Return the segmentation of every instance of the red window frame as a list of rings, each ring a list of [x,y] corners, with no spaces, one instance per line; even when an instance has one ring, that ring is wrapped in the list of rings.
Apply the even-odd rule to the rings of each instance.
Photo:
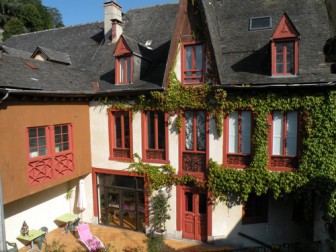
[[[142,134],[143,138],[142,143],[142,160],[146,162],[165,163],[169,163],[168,153],[168,114],[164,112],[158,111],[144,111],[142,114]],[[164,148],[159,148],[159,125],[160,125],[158,113],[163,113],[163,118],[164,128]],[[153,128],[154,148],[151,148],[148,143],[149,141],[150,134],[148,126],[150,118],[149,117],[149,113],[153,113]]]
[[[273,129],[274,125],[273,121],[274,111],[269,117],[269,124],[271,125],[270,129],[269,138],[269,167],[270,170],[279,171],[290,171],[296,168],[298,163],[298,159],[300,155],[299,151],[300,149],[300,142],[301,136],[299,130],[301,126],[301,119],[299,111],[294,111],[282,112],[283,116],[283,124],[282,122],[283,129],[282,148],[281,155],[273,154]],[[285,153],[287,148],[286,144],[287,140],[287,112],[297,112],[296,143],[296,155],[289,155]]]
[[[204,83],[205,79],[205,51],[204,46],[202,43],[198,42],[189,42],[187,43],[182,43],[182,60],[181,58],[182,82],[184,84],[199,84]],[[196,59],[196,46],[202,46],[202,57],[201,61],[202,65],[202,68],[197,68],[196,65],[197,64]],[[192,48],[191,60],[191,69],[189,70],[186,69],[186,64],[187,60],[186,59],[187,55],[186,54],[186,48],[188,47]],[[201,75],[197,75],[200,71]],[[186,74],[191,73],[191,76]]]
[[[120,56],[116,57],[116,70],[115,74],[116,78],[116,83],[119,84],[129,84],[133,83],[133,56],[131,55],[122,55],[124,56]],[[123,71],[123,76],[121,76],[121,65],[123,63],[123,67],[124,73]],[[127,63],[129,59],[130,65],[129,63],[129,67]]]
[[[26,129],[27,149],[28,183],[32,186],[44,183],[54,179],[59,178],[74,172],[74,158],[73,149],[72,126],[71,124],[61,124],[57,125],[30,127]],[[56,143],[61,144],[64,148],[67,144],[68,148],[60,151],[56,151]],[[64,129],[60,134],[55,134],[55,128],[59,127]],[[42,147],[46,148],[46,153],[39,155],[40,150]],[[37,150],[38,155],[34,156],[31,156],[32,150]],[[45,133],[44,135],[39,134],[39,129],[44,129]],[[34,141],[36,139],[36,148],[31,145]],[[61,141],[56,141],[56,135],[60,137]],[[43,137],[45,138],[45,143],[41,144]],[[30,135],[35,131],[36,132],[35,136]],[[67,132],[66,132],[65,127],[67,127]]]
[[[109,110],[109,129],[110,151],[110,160],[115,160],[129,162],[133,162],[133,144],[132,121],[132,111]],[[116,136],[117,132],[116,123],[116,118],[120,116],[120,140],[118,140]],[[127,131],[125,132],[125,117],[129,118],[128,119],[128,128],[126,128]],[[130,144],[127,147],[127,141]],[[126,134],[128,130],[128,135]]]
[[[267,223],[268,221],[268,205],[269,199],[267,194],[265,194],[258,196],[254,193],[250,193],[248,200],[243,204],[242,211],[242,224],[245,225],[250,224]]]
[[[56,125],[53,127],[54,135],[54,141],[55,153],[67,152],[71,152],[73,147],[72,136],[72,126],[69,124],[59,124],[61,125]],[[61,150],[57,150],[56,148],[61,146]],[[60,141],[57,140],[57,137],[59,137]],[[59,133],[57,129],[58,128],[60,129]]]
[[[252,119],[253,121],[252,115],[252,111],[246,110],[238,110],[238,123],[238,152],[229,152],[229,119],[230,119],[229,115],[226,116],[224,120],[224,125],[225,135],[224,144],[223,151],[224,149],[223,160],[223,165],[230,168],[246,168],[250,163],[252,148]],[[242,150],[242,112],[251,112],[250,133],[250,153],[243,153]]]
[[[298,73],[298,39],[275,39],[272,43],[272,75],[275,76],[286,76],[297,75]],[[293,53],[292,51],[293,62],[292,71],[287,71],[288,57],[287,58],[288,52],[287,54],[289,44],[293,44]],[[283,69],[282,73],[277,71],[277,66],[281,64]],[[277,45],[279,45],[282,44],[282,51],[280,54],[277,50]],[[278,56],[283,58],[281,62],[277,62],[277,60]]]
[[[187,154],[194,155],[195,155],[193,162],[197,165],[198,159],[199,158],[200,160],[202,155],[204,158],[204,170],[205,170],[208,164],[209,156],[209,119],[208,114],[204,111],[188,110],[190,111],[186,111],[183,113],[190,112],[194,113],[193,118],[193,147],[190,151],[186,147],[186,123],[185,116],[183,116],[182,121],[182,128],[180,134],[180,143],[179,147],[180,151],[179,160],[179,167],[181,167],[179,171],[179,175],[180,174],[192,173],[194,176],[203,177],[205,176],[204,172],[198,172],[186,171],[183,169],[185,160],[184,159],[184,154],[189,155]],[[205,130],[205,149],[203,150],[197,150],[197,120],[196,113],[199,112],[203,112],[205,116],[205,126],[204,124]]]
[[[27,129],[28,149],[28,159],[40,158],[41,157],[46,156],[50,156],[51,154],[50,133],[50,127],[46,126],[40,126],[38,127],[31,127]],[[32,156],[32,150],[36,150],[33,152],[37,152],[37,155]],[[45,154],[41,153],[43,148],[45,148]],[[44,134],[41,134],[43,133],[39,131],[42,129],[44,130]],[[41,142],[43,138],[45,142],[43,145]],[[35,132],[35,136],[31,135],[34,131]],[[31,146],[35,141],[35,146]]]

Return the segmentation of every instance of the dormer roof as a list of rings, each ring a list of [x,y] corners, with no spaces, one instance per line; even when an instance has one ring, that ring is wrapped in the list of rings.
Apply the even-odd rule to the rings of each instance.
[[[300,35],[296,28],[286,13],[284,13],[280,21],[274,31],[273,36],[272,34],[272,39],[292,38],[298,38]]]
[[[318,83],[327,83],[334,80],[335,76],[330,71],[330,66],[325,61],[323,53],[323,46],[330,35],[327,10],[324,1],[282,0],[284,1],[262,0],[249,1],[221,0],[217,1],[199,0],[198,2],[203,19],[209,30],[211,42],[215,53],[214,59],[217,63],[220,79],[220,84],[228,86],[243,85],[282,85]],[[300,36],[299,47],[299,75],[294,77],[273,78],[271,74],[271,60],[270,39],[274,35],[280,38],[286,36]],[[272,17],[272,27],[265,29],[249,30],[249,20],[254,17]]]
[[[45,60],[57,63],[61,63],[63,64],[70,65],[71,63],[70,57],[69,54],[60,52],[58,51],[43,47],[39,46],[38,46],[31,56],[31,58],[36,58],[37,55],[43,55],[43,58],[45,58]]]

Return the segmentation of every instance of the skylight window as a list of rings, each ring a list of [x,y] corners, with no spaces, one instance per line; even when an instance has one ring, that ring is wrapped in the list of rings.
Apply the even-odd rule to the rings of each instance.
[[[249,26],[249,30],[256,30],[267,29],[272,27],[272,21],[271,17],[267,16],[265,17],[255,17],[250,19]]]

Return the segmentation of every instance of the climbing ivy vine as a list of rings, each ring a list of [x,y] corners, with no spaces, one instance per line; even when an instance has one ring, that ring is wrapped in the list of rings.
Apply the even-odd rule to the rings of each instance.
[[[146,110],[156,110],[167,111],[171,116],[176,115],[174,125],[177,131],[181,129],[184,110],[192,109],[203,110],[208,112],[215,122],[218,136],[222,136],[223,128],[223,118],[238,109],[252,110],[253,116],[252,150],[250,167],[243,170],[222,167],[222,165],[210,160],[207,171],[207,181],[199,181],[190,175],[182,176],[177,176],[174,168],[168,165],[158,166],[142,163],[140,157],[138,161],[131,164],[130,169],[135,172],[145,175],[150,182],[149,186],[152,191],[167,186],[186,184],[192,183],[197,186],[206,188],[210,191],[214,201],[227,201],[232,195],[241,200],[247,200],[248,195],[253,191],[258,195],[269,192],[276,198],[294,194],[304,199],[312,205],[312,196],[317,194],[322,203],[325,214],[329,218],[336,217],[336,90],[329,89],[318,92],[314,90],[305,88],[288,91],[282,90],[261,90],[255,91],[248,87],[238,90],[224,90],[208,84],[191,87],[181,85],[177,79],[174,73],[170,73],[170,86],[163,92],[152,92],[147,95],[141,95],[130,105],[129,100],[113,100],[113,103],[107,103],[112,107],[122,109],[131,109],[135,111]],[[268,136],[270,127],[268,117],[274,110],[285,112],[294,110],[299,112],[302,119],[300,130],[301,139],[300,150],[301,155],[297,169],[287,172],[274,172],[268,170]]]

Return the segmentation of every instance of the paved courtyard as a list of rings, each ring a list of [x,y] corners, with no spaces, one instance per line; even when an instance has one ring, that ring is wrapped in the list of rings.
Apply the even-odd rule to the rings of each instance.
[[[92,234],[100,238],[105,245],[105,246],[109,248],[108,252],[138,252],[147,251],[146,236],[144,233],[104,226],[100,225],[90,224],[90,229]],[[82,245],[77,241],[78,237],[76,237],[70,233],[62,233],[63,229],[61,228],[57,228],[47,234],[47,241],[50,246],[53,242],[57,242],[60,245],[64,245],[63,249],[67,252],[73,252],[86,251],[85,246]],[[162,250],[167,252],[174,251],[188,252],[209,251],[215,251],[227,249],[230,247],[205,245],[194,242],[165,239],[165,248]],[[29,250],[31,246],[27,246],[20,249],[20,252],[25,252]],[[45,249],[44,243],[41,252]],[[58,250],[52,250],[56,252]],[[18,245],[19,241],[17,241]]]

